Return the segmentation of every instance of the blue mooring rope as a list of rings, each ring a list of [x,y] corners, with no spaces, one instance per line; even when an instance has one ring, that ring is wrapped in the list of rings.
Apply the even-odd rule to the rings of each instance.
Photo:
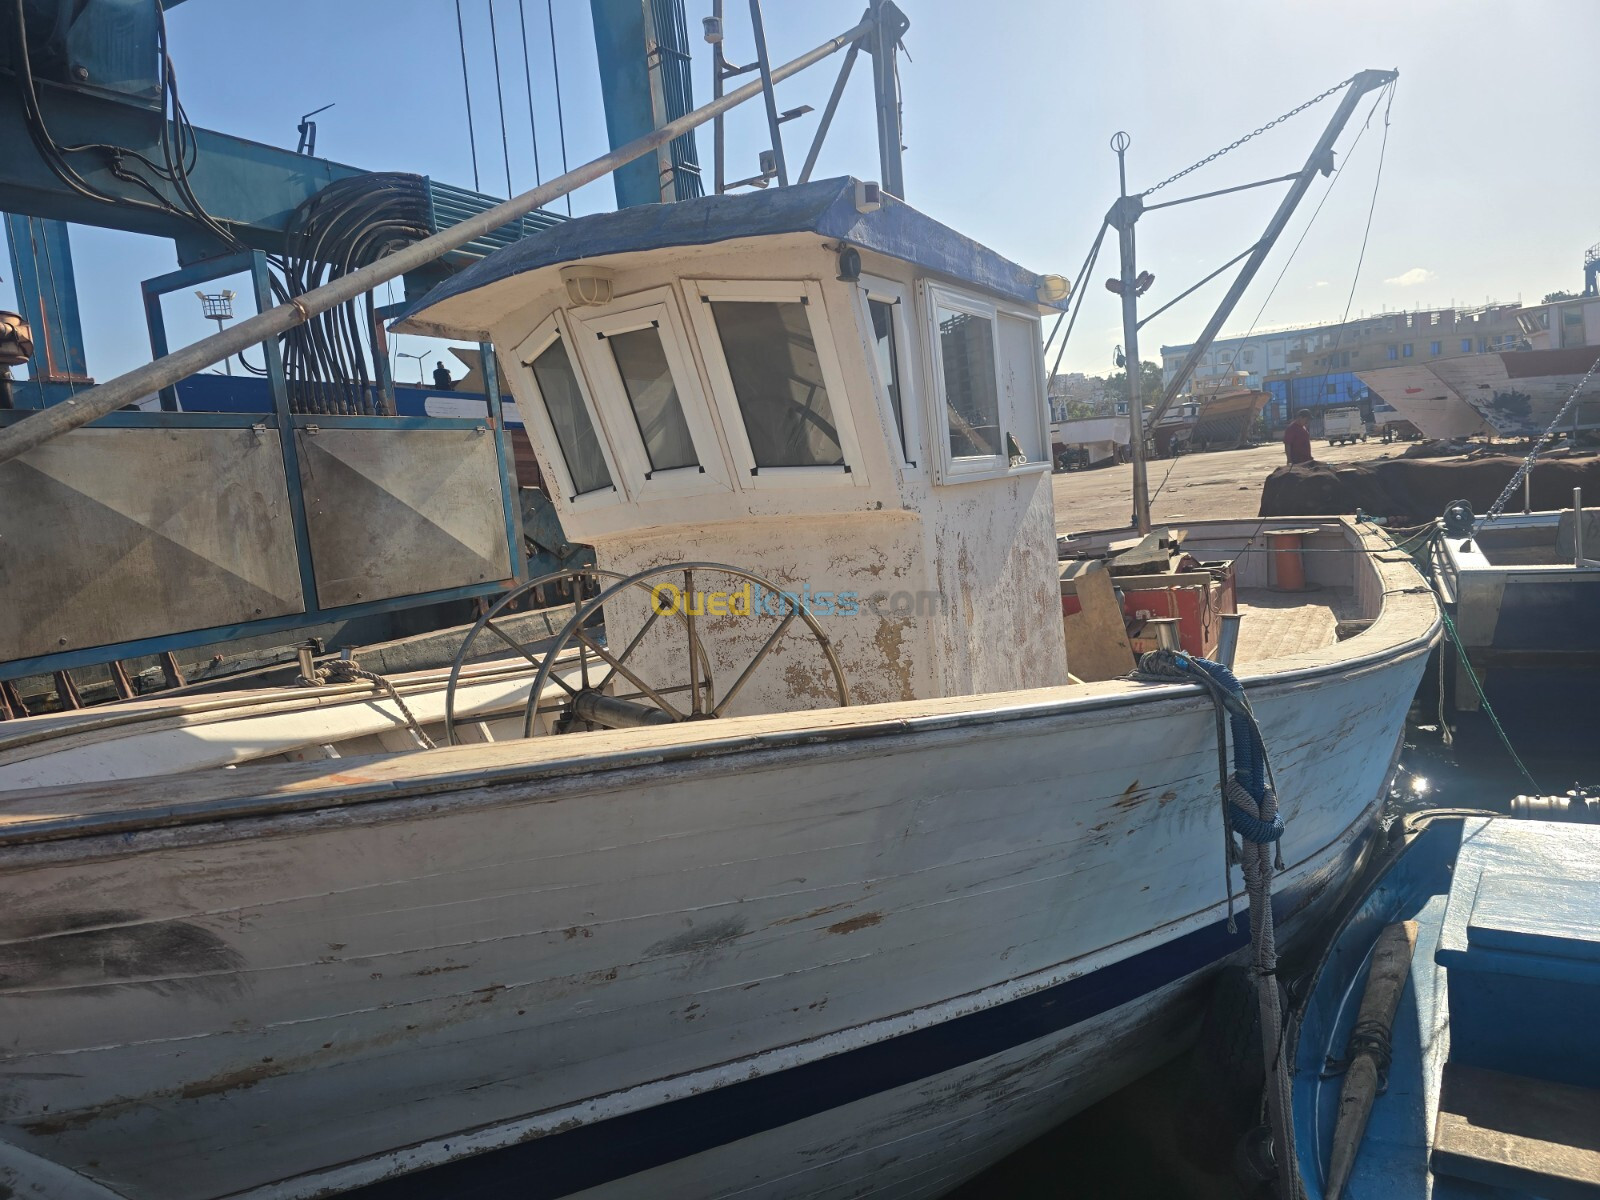
[[[1202,684],[1227,711],[1232,735],[1233,777],[1260,806],[1264,800],[1268,781],[1266,750],[1255,718],[1247,703],[1243,686],[1229,668],[1223,664],[1184,653],[1156,650],[1141,656],[1138,674],[1163,679],[1181,678]],[[1237,804],[1229,803],[1226,807],[1228,826],[1244,840],[1260,844],[1270,844],[1280,840],[1284,832],[1283,820],[1275,814],[1273,821],[1265,821],[1244,811]]]

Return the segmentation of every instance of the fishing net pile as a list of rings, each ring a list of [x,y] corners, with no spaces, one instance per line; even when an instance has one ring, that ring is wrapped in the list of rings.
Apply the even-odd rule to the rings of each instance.
[[[1401,524],[1417,524],[1438,517],[1452,500],[1466,499],[1479,514],[1491,506],[1520,464],[1521,458],[1498,455],[1468,459],[1394,458],[1339,464],[1319,462],[1277,468],[1264,482],[1259,516],[1274,517],[1361,513],[1384,517]],[[1573,487],[1582,487],[1587,495],[1600,498],[1600,456],[1543,460],[1533,469],[1530,506],[1537,511],[1571,508]],[[1520,510],[1520,496],[1513,499],[1511,511]]]

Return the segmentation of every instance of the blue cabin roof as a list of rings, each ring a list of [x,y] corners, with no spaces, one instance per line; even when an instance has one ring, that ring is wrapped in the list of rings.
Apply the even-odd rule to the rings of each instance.
[[[843,177],[751,193],[707,196],[674,203],[640,206],[568,220],[500,249],[430,290],[400,316],[401,324],[447,300],[526,272],[610,254],[710,244],[739,238],[809,232],[899,259],[1031,306],[1038,306],[1039,276],[886,194],[879,210],[862,214],[855,208],[855,179]]]

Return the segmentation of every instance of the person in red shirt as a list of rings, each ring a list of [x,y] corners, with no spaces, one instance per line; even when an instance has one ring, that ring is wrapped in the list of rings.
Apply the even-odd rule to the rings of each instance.
[[[1308,424],[1311,415],[1309,410],[1301,409],[1286,429],[1283,438],[1288,465],[1312,462],[1311,439]]]

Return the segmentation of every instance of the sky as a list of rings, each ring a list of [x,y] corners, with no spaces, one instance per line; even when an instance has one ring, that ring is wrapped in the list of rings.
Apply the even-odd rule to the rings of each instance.
[[[911,21],[901,62],[907,202],[1032,270],[1075,276],[1118,188],[1112,133],[1127,131],[1129,190],[1143,190],[1365,68],[1398,68],[1398,86],[1369,119],[1370,97],[1339,139],[1336,183],[1319,178],[1223,331],[1227,335],[1389,309],[1539,300],[1549,290],[1580,290],[1583,251],[1600,240],[1593,47],[1600,42],[1600,0],[1227,0],[1127,0],[1094,4],[1071,0],[897,0]],[[168,14],[180,93],[195,124],[292,148],[300,115],[320,106],[318,154],[367,169],[412,171],[470,188],[474,177],[453,0],[277,0],[268,6],[189,0]],[[588,2],[495,0],[512,188],[525,191],[535,178],[521,28],[525,17],[541,177],[557,172],[562,156],[548,22],[553,19],[567,162],[575,167],[608,149]],[[178,265],[170,242],[74,226],[73,243],[91,373],[102,381],[150,357],[137,284]],[[1156,275],[1143,311],[1165,303],[1257,239],[1283,191],[1282,185],[1146,214],[1138,225],[1139,266]],[[1164,200],[1296,171],[1334,111],[1331,97],[1162,191]],[[462,0],[481,191],[506,194],[506,168],[486,0]],[[1118,304],[1102,282],[1118,273],[1112,240],[1094,270],[1061,370],[1105,374],[1122,335]],[[868,63],[854,73],[815,174],[879,177]],[[785,61],[854,25],[863,0],[766,0],[767,40],[774,61]],[[797,171],[842,55],[778,86],[780,109],[808,103],[819,111],[784,125],[786,154]],[[1144,328],[1140,356],[1158,360],[1160,345],[1192,342],[1224,290],[1231,271]],[[752,174],[768,139],[759,100],[729,116],[729,178]],[[698,35],[711,0],[687,0],[697,103],[710,98],[709,49]],[[173,347],[211,331],[186,292],[167,301]],[[753,58],[745,4],[728,2],[726,53],[737,62]],[[572,195],[574,214],[615,207],[609,178]],[[0,261],[0,307],[13,307],[9,263]],[[710,179],[710,126],[699,133],[700,158]],[[399,339],[398,351],[433,353],[420,339]],[[1371,232],[1357,273],[1370,208]]]

